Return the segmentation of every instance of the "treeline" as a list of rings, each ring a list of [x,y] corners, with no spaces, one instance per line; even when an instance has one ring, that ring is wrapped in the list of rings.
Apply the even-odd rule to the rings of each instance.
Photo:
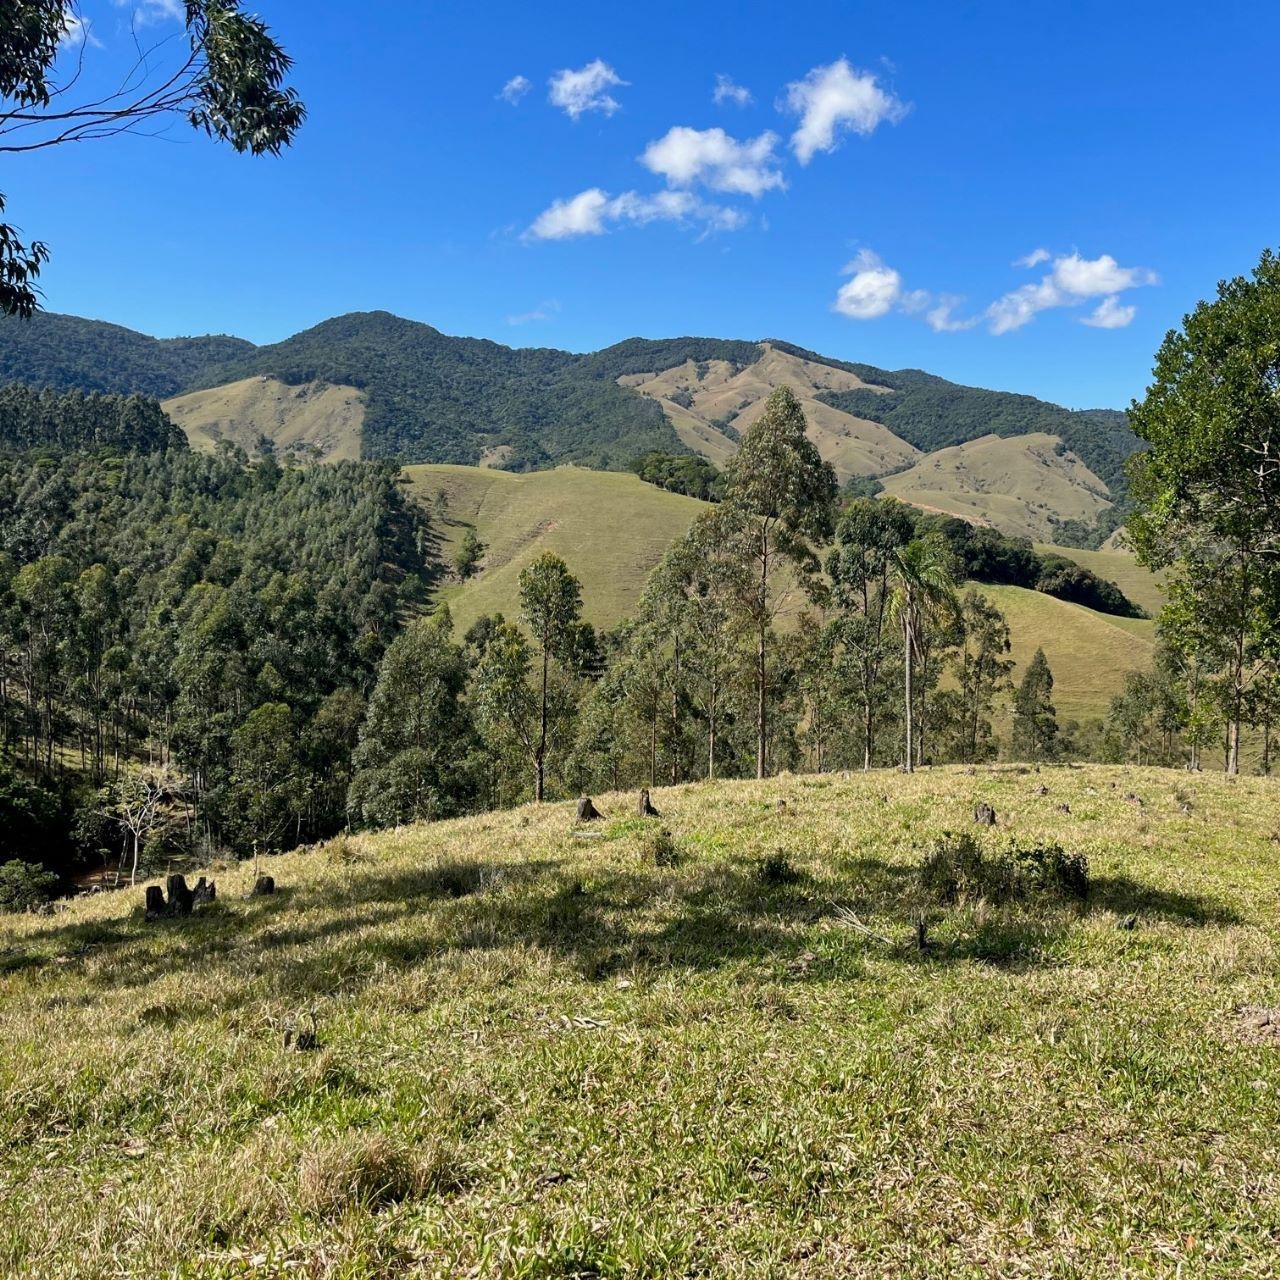
[[[182,450],[122,456],[108,452],[0,457],[0,757],[0,809],[6,778],[33,781],[56,798],[54,806],[24,790],[10,806],[28,823],[57,816],[63,856],[121,848],[144,779],[161,791],[155,808],[168,812],[183,843],[251,851],[324,835],[345,825],[347,785],[368,697],[383,652],[420,593],[424,524],[402,495],[396,470],[384,465],[346,463],[285,470],[269,454],[251,466],[242,452],[226,446],[214,458]]]
[[[187,448],[185,435],[169,419],[156,400],[141,395],[87,394],[77,390],[60,392],[14,384],[0,388],[0,452],[37,449],[76,450],[158,451]]]
[[[651,452],[631,462],[629,469],[646,482],[667,490],[709,502],[717,502],[723,497],[724,481],[721,472],[707,459],[695,454],[670,454]]]

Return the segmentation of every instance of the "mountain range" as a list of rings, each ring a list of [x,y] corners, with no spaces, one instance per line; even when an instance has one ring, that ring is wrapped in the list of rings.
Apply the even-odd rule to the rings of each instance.
[[[409,463],[456,463],[527,472],[568,463],[619,471],[643,454],[695,452],[723,467],[774,387],[786,383],[800,396],[815,443],[843,481],[884,490],[907,501],[1044,541],[1084,541],[1107,532],[1125,492],[1124,463],[1137,445],[1123,412],[1107,409],[1075,411],[1022,395],[963,386],[915,369],[891,371],[827,357],[780,340],[741,341],[713,338],[631,339],[587,355],[548,348],[513,348],[487,340],[449,336],[428,325],[378,311],[338,316],[276,344],[262,346],[224,335],[159,340],[113,324],[52,313],[0,322],[0,383],[155,396],[196,447],[212,447],[223,438],[250,447],[264,434],[284,449],[306,449],[321,456],[387,458]]]

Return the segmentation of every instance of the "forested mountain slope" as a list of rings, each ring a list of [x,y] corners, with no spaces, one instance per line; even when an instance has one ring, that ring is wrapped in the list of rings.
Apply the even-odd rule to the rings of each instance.
[[[1124,492],[1124,462],[1137,444],[1122,413],[1109,410],[1073,411],[1026,396],[962,386],[917,370],[890,371],[827,357],[780,340],[744,341],[709,338],[631,339],[588,355],[547,348],[514,348],[484,339],[451,337],[431,326],[382,312],[341,315],[268,347],[223,337],[158,340],[111,325],[56,314],[0,323],[0,382],[183,398],[173,406],[193,444],[206,445],[223,438],[248,444],[264,433],[281,445],[314,444],[327,456],[379,457],[410,462],[481,464],[525,472],[566,463],[620,471],[643,454],[693,451],[724,467],[769,392],[785,382],[801,397],[815,442],[843,478],[882,477],[905,471],[936,452],[988,437],[1049,436],[1082,465],[1058,468],[1055,497],[1034,480],[1001,492],[1006,502],[1044,507],[1044,518],[1020,523],[983,504],[982,489],[963,469],[950,472],[945,485],[969,503],[945,507],[1040,537],[1052,535],[1055,522],[1076,519],[1085,525]]]

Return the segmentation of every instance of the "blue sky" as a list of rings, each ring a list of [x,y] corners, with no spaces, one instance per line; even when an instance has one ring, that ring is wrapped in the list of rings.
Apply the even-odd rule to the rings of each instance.
[[[552,5],[256,0],[291,54],[310,117],[294,148],[278,159],[241,158],[176,124],[163,138],[121,138],[10,158],[1,181],[13,220],[54,249],[44,280],[48,308],[115,321],[158,335],[224,331],[271,342],[342,311],[384,308],[454,333],[585,351],[634,335],[778,336],[831,355],[890,368],[917,366],[963,382],[1035,393],[1071,406],[1124,405],[1143,389],[1161,335],[1222,277],[1247,271],[1280,236],[1280,139],[1271,36],[1274,3],[923,3]],[[129,8],[114,0],[87,0],[86,87],[104,82],[130,53]],[[143,5],[143,39],[170,34],[175,0],[128,0]]]

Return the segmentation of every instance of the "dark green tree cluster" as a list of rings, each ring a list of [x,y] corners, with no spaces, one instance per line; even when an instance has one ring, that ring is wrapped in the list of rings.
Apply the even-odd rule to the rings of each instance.
[[[651,452],[633,461],[629,468],[646,482],[669,491],[710,502],[720,502],[724,493],[724,479],[721,473],[710,461],[695,454],[667,454]]]
[[[1242,771],[1244,729],[1262,729],[1265,767],[1270,768],[1270,737],[1280,665],[1280,359],[1280,259],[1268,249],[1251,275],[1221,282],[1215,300],[1200,303],[1165,340],[1157,354],[1152,384],[1130,413],[1134,428],[1149,447],[1134,461],[1133,488],[1143,508],[1129,523],[1129,535],[1144,563],[1167,572],[1167,603],[1158,624],[1168,650],[1167,671],[1175,678],[1191,765],[1199,766],[1201,746],[1220,741],[1228,773]]]
[[[154,400],[141,395],[119,395],[85,394],[77,390],[60,393],[49,390],[38,391],[20,384],[0,388],[0,452],[19,452],[35,449],[53,449],[62,451],[103,450],[150,452],[187,448],[186,438]]]
[[[241,850],[280,847],[337,830],[345,821],[348,779],[377,665],[420,587],[422,519],[403,497],[394,469],[373,463],[283,468],[269,454],[251,466],[241,452],[227,447],[215,458],[178,450],[150,454],[70,453],[60,456],[0,457],[0,739],[27,775],[61,788],[108,786],[141,767],[172,769],[190,802],[190,831],[208,841]]]

